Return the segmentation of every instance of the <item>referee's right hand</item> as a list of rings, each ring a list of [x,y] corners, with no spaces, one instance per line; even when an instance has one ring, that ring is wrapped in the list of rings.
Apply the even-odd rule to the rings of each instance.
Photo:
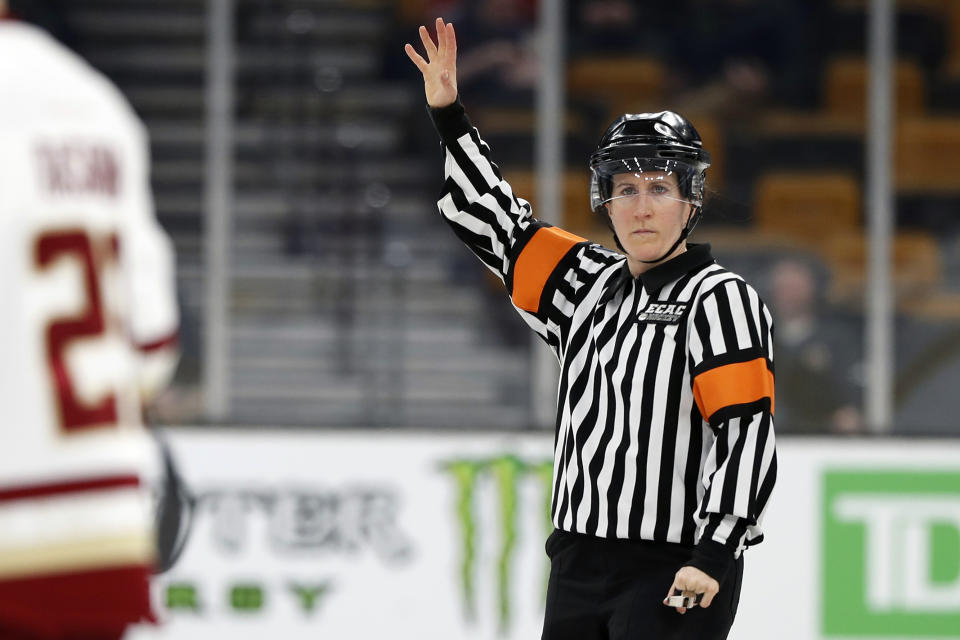
[[[404,50],[423,75],[425,92],[428,105],[433,108],[440,108],[452,104],[457,98],[456,63],[457,51],[456,37],[453,24],[445,24],[442,18],[436,18],[437,41],[436,45],[425,26],[419,27],[419,34],[429,62],[420,55],[410,43],[405,44]]]
[[[667,594],[667,598],[679,590],[682,595],[695,598],[698,596],[702,596],[698,603],[694,603],[693,606],[709,607],[713,599],[719,591],[719,582],[699,569],[691,566],[683,566],[675,575],[675,579]],[[678,606],[677,611],[682,614],[686,612],[687,608]],[[666,597],[662,603],[667,604]]]

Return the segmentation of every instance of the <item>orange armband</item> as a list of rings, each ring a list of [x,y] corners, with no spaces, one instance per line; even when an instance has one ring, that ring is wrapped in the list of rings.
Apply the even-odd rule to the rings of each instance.
[[[702,416],[707,420],[717,411],[725,407],[756,402],[766,397],[770,399],[772,414],[774,402],[774,377],[767,365],[766,359],[761,357],[750,361],[728,364],[705,371],[695,377],[693,385],[694,398]]]

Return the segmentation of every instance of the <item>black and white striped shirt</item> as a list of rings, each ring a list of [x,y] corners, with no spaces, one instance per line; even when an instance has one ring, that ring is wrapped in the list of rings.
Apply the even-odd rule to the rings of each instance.
[[[698,546],[704,568],[762,540],[760,523],[776,477],[773,407],[772,318],[751,286],[714,262],[707,245],[689,245],[688,251],[634,279],[628,270],[625,257],[533,218],[529,203],[516,197],[490,158],[490,151],[458,103],[431,112],[445,148],[445,183],[438,207],[457,235],[504,282],[519,313],[553,350],[561,362],[551,517],[557,529],[608,538],[652,540]]]

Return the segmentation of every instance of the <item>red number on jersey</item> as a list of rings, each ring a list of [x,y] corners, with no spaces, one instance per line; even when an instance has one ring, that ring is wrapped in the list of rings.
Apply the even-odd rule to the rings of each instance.
[[[60,258],[71,257],[77,260],[83,272],[86,309],[78,316],[57,318],[48,325],[46,332],[46,341],[53,382],[62,425],[65,432],[116,425],[117,421],[117,405],[115,393],[108,393],[92,404],[86,404],[77,396],[65,356],[66,349],[75,340],[103,336],[107,328],[102,300],[97,256],[89,236],[82,229],[43,234],[39,237],[36,246],[36,260],[41,269],[49,267]],[[103,252],[109,258],[116,259],[117,242],[114,236],[109,244],[109,252]]]

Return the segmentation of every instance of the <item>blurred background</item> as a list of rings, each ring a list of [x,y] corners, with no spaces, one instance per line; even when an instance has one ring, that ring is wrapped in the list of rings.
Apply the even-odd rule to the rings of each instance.
[[[608,124],[620,113],[676,109],[694,122],[713,157],[704,216],[693,240],[711,243],[719,261],[755,285],[776,320],[777,429],[784,471],[770,510],[770,540],[755,553],[772,567],[749,574],[742,606],[759,609],[754,638],[790,618],[792,637],[960,637],[960,440],[952,405],[960,382],[960,0],[932,0],[425,0],[10,0],[13,13],[52,32],[120,86],[150,131],[157,216],[176,244],[183,352],[174,386],[153,410],[156,423],[183,428],[173,442],[205,513],[179,571],[163,583],[163,607],[181,616],[178,637],[214,637],[202,623],[204,577],[221,572],[231,614],[266,607],[265,593],[288,593],[305,556],[313,563],[311,587],[295,587],[306,612],[327,593],[363,593],[392,575],[386,598],[414,597],[403,571],[434,571],[417,559],[443,557],[450,584],[421,592],[465,602],[441,637],[536,637],[543,591],[511,614],[507,574],[538,582],[546,524],[518,506],[548,490],[555,378],[499,283],[458,243],[435,209],[443,175],[441,149],[427,114],[419,75],[401,48],[438,15],[457,25],[461,98],[515,192],[533,203],[535,215],[611,247],[613,237],[589,212],[587,159]],[[903,511],[924,542],[919,556],[869,546],[865,529],[883,522],[832,502],[871,490],[946,500],[932,511]],[[882,598],[889,574],[883,556],[927,572],[902,607]],[[845,599],[852,574],[864,604],[831,611],[827,593]],[[350,629],[365,607],[333,607],[327,617]],[[223,637],[264,637],[228,616]],[[238,555],[262,528],[271,553]],[[402,598],[393,610],[400,629],[417,608]],[[362,553],[365,544],[383,550],[385,573]],[[788,612],[774,586],[796,592]],[[308,619],[277,604],[276,617]],[[318,490],[263,492],[291,484]],[[480,620],[470,631],[449,631],[469,619]]]
[[[440,14],[457,25],[461,43],[460,84],[462,99],[516,192],[531,200],[538,215],[610,246],[611,236],[589,213],[587,158],[608,123],[619,113],[672,108],[693,119],[715,160],[708,174],[709,201],[696,240],[711,242],[720,261],[755,284],[777,315],[778,429],[783,433],[849,433],[867,430],[863,406],[869,359],[865,343],[867,261],[868,3],[856,0],[677,0],[669,6],[622,0],[566,0],[559,28],[560,57],[540,64],[544,37],[536,0],[234,0],[219,9],[229,22],[210,20],[215,2],[176,0],[150,4],[131,0],[19,0],[12,10],[52,31],[118,84],[150,129],[157,214],[176,244],[183,323],[183,357],[175,387],[157,409],[160,422],[351,426],[550,428],[535,417],[531,341],[502,292],[438,219],[434,203],[442,177],[441,153],[428,118],[417,73],[401,51],[420,25]],[[893,297],[891,419],[877,429],[904,434],[957,434],[958,426],[945,406],[960,377],[960,178],[960,3],[949,0],[901,0],[894,4],[892,167],[893,224],[888,288]],[[539,211],[537,197],[538,82],[554,67],[562,71],[558,210]],[[228,97],[229,122],[211,119],[211,88]],[[210,253],[219,245],[227,253],[211,274]]]

